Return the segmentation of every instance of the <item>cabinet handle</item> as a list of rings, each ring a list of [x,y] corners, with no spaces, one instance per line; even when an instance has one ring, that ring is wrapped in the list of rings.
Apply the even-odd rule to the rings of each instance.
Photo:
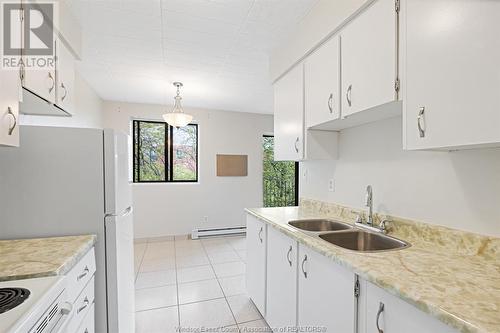
[[[20,68],[20,73],[19,73],[22,86],[24,84],[25,74],[25,69],[24,65],[21,65]]]
[[[298,145],[299,141],[299,137],[297,137],[295,142],[294,145],[294,146],[296,153],[299,153],[299,149],[297,145]]]
[[[81,274],[77,277],[77,281],[78,281],[85,277],[89,272],[89,269],[86,265],[82,273],[83,274]]]
[[[61,101],[64,101],[67,96],[67,90],[64,84],[65,83],[61,83],[61,88],[64,89],[64,94],[61,98]]]
[[[346,97],[348,104],[349,108],[350,107],[352,106],[351,94],[352,90],[352,85],[349,85],[349,86],[346,93]]]
[[[8,111],[7,114],[11,116],[13,118],[14,122],[9,128],[8,133],[9,136],[11,136],[13,132],[17,125],[17,119],[15,115],[12,111],[11,107],[8,107]]]
[[[302,262],[301,267],[304,277],[307,278],[307,273],[304,268],[305,262],[308,260],[307,255],[304,255],[304,258]]]
[[[420,107],[419,114],[418,112],[417,122],[419,133],[420,138],[424,138],[425,136],[425,132],[426,128],[425,127],[425,107]],[[422,125],[423,123],[423,127]]]
[[[55,81],[53,77],[51,71],[50,73],[49,71],[48,76],[51,80],[52,84],[50,88],[49,89],[49,93],[53,93],[52,92],[54,89],[55,85]]]
[[[331,93],[328,100],[328,107],[331,115],[333,112],[333,94]]]
[[[89,301],[87,297],[85,297],[84,302],[84,303],[81,307],[77,309],[77,314],[84,310],[89,305]]]
[[[292,261],[290,257],[291,251],[292,253],[292,247],[291,245],[287,253],[287,259],[290,266],[292,266]]]
[[[262,244],[263,240],[261,236],[263,231],[263,227],[261,227],[258,234],[259,239]]]
[[[380,328],[379,323],[379,319],[381,314],[384,310],[384,303],[380,302],[379,307],[376,318],[376,325],[378,332],[379,333],[384,333],[384,331]]]

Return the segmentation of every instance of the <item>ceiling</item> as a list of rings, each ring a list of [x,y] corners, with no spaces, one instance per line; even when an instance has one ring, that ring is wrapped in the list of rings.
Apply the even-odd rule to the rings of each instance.
[[[289,37],[301,19],[305,16],[318,0],[65,0],[81,25],[83,33],[83,44],[82,61],[78,66],[80,73],[104,100],[159,104],[172,104],[175,89],[171,82],[178,81],[185,83],[182,92],[184,106],[257,113],[272,113],[272,89],[268,71],[268,58],[271,50]]]

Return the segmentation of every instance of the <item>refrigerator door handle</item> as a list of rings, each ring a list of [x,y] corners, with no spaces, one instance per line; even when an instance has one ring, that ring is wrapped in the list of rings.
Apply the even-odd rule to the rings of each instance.
[[[105,217],[125,217],[129,215],[133,212],[133,208],[132,206],[128,206],[123,212],[119,214],[106,214]]]

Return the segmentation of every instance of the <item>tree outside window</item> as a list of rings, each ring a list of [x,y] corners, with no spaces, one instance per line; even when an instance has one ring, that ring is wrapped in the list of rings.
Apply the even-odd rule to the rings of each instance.
[[[198,181],[198,128],[197,124],[190,124],[185,127],[177,128],[170,126],[164,122],[133,120],[133,160],[134,182],[140,183],[147,182],[194,182]]]

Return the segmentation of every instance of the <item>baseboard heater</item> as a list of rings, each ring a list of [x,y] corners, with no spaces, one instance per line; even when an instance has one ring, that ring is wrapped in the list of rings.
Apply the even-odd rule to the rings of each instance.
[[[196,239],[203,238],[221,236],[225,236],[246,235],[246,226],[238,226],[236,227],[214,228],[201,229],[197,229],[193,230],[191,235],[192,239]]]

